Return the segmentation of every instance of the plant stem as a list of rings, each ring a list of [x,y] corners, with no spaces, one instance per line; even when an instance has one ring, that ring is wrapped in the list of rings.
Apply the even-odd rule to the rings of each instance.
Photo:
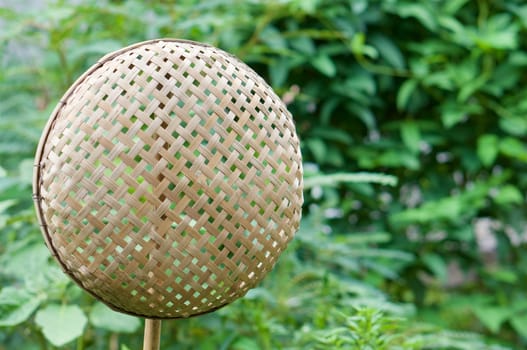
[[[84,350],[84,338],[81,334],[81,336],[77,338],[77,350]]]

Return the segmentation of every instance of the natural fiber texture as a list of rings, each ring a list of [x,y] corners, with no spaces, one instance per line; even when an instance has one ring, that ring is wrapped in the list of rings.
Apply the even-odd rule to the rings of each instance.
[[[292,119],[282,102],[265,82],[245,64],[219,49],[199,43],[167,39],[144,42],[107,55],[75,82],[54,111],[44,132],[37,152],[34,188],[37,211],[48,246],[65,271],[83,288],[118,311],[151,318],[170,318],[187,317],[212,311],[242,296],[268,273],[298,228],[302,201],[302,172],[299,145]]]

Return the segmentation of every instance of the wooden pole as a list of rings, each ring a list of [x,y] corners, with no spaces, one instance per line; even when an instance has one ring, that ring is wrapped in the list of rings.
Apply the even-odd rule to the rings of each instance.
[[[159,350],[160,348],[161,323],[161,320],[155,319],[145,319],[145,323],[144,340],[143,350]]]

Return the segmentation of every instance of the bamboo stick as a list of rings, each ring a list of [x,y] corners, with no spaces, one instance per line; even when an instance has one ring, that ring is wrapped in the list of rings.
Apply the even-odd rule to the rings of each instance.
[[[162,320],[156,319],[145,319],[145,324],[144,341],[143,350],[159,350],[160,348],[161,321]]]

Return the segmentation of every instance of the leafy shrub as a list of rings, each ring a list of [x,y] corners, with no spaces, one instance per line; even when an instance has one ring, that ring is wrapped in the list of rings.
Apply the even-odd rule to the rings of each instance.
[[[46,343],[71,347],[75,338],[77,349],[119,349],[119,342],[138,349],[142,336],[134,318],[103,322],[113,317],[59,273],[43,245],[33,213],[30,188],[33,152],[41,130],[56,101],[77,76],[107,52],[131,43],[156,37],[179,37],[209,42],[235,54],[262,73],[289,105],[301,137],[306,173],[306,202],[303,225],[296,241],[268,279],[245,298],[213,315],[179,322],[165,322],[163,348],[195,348],[199,339],[201,349],[354,348],[362,341],[380,341],[394,349],[494,349],[489,339],[518,348],[527,344],[525,291],[522,287],[527,273],[524,226],[527,150],[524,140],[527,133],[525,74],[527,63],[525,41],[527,6],[520,0],[375,1],[371,0],[341,1],[317,0],[255,1],[227,0],[166,2],[168,1],[56,1],[22,11],[0,8],[0,322],[0,348],[47,348]],[[50,334],[46,321],[64,310],[62,323],[74,327],[63,334]],[[390,177],[353,177],[363,171],[386,173],[398,178],[397,186]],[[482,333],[483,337],[472,334],[449,332],[447,328]]]

